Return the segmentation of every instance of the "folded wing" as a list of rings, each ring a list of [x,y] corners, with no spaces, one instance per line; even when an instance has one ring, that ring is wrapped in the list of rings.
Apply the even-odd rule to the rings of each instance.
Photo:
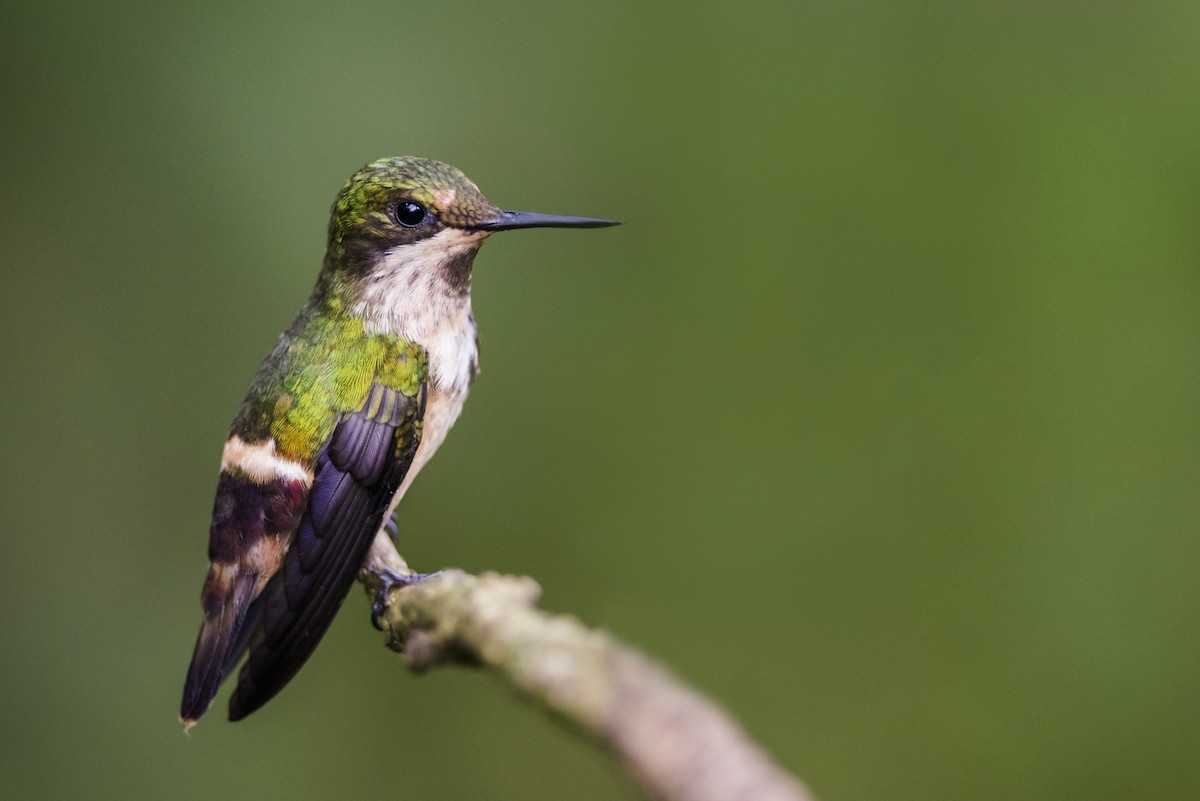
[[[391,501],[406,475],[419,443],[425,389],[411,397],[384,385],[374,384],[361,411],[346,415],[337,425],[324,452],[319,455],[308,503],[279,571],[268,582],[247,618],[248,634],[244,639],[250,653],[239,675],[238,685],[230,701],[230,720],[242,719],[270,699],[293,677],[314,650],[349,591]]]

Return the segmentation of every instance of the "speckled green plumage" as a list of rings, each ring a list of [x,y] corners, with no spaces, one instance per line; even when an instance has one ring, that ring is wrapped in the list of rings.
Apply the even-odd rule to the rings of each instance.
[[[326,260],[314,294],[262,366],[231,431],[251,444],[275,438],[277,455],[310,464],[325,443],[341,415],[361,409],[373,381],[413,397],[428,374],[428,356],[418,345],[386,334],[366,334],[361,320],[348,312],[363,281],[387,249],[431,232],[401,229],[387,215],[399,196],[418,201],[434,212],[443,226],[469,226],[499,213],[468,178],[452,166],[423,158],[395,157],[374,161],[356,172],[343,187],[333,205]]]
[[[468,227],[495,216],[499,210],[486,199],[475,184],[460,171],[450,165],[431,160],[409,157],[392,157],[371,162],[354,174],[343,188],[334,204],[330,231],[329,258],[336,261],[348,257],[348,242],[378,227],[387,228],[390,224],[385,212],[386,199],[398,191],[434,210],[442,224],[454,227]]]
[[[362,410],[374,383],[414,398],[427,377],[428,365],[426,351],[413,343],[389,335],[364,333],[362,321],[345,313],[338,299],[314,297],[284,334],[259,371],[230,432],[253,444],[274,437],[277,455],[311,466],[342,414]]]

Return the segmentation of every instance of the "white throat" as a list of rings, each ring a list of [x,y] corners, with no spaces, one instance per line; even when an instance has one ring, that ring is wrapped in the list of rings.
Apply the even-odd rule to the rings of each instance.
[[[436,389],[465,392],[477,369],[478,350],[476,325],[471,311],[468,276],[466,286],[453,286],[441,268],[446,262],[477,248],[487,233],[447,228],[432,237],[388,251],[367,278],[350,310],[353,315],[362,319],[367,333],[388,333],[419,344],[428,352],[432,377]]]

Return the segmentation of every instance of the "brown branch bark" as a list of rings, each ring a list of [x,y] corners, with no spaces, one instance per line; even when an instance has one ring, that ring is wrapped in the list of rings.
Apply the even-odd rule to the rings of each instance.
[[[645,656],[569,616],[553,615],[535,608],[541,589],[532,579],[487,573],[477,576],[452,569],[424,582],[391,591],[379,621],[386,634],[388,646],[402,653],[408,666],[418,673],[446,663],[466,663],[487,668],[580,733],[614,754],[650,797],[667,801],[812,801],[812,796],[799,781],[776,765],[725,712]],[[381,585],[376,563],[369,561],[360,576],[373,598]],[[402,562],[389,560],[391,569],[409,572]]]

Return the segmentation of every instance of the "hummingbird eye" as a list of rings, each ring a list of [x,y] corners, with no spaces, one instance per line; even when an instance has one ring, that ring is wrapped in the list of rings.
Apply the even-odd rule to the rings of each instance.
[[[415,227],[425,220],[427,213],[426,209],[421,203],[410,200],[406,200],[397,204],[395,208],[395,214],[397,222],[406,227]]]

